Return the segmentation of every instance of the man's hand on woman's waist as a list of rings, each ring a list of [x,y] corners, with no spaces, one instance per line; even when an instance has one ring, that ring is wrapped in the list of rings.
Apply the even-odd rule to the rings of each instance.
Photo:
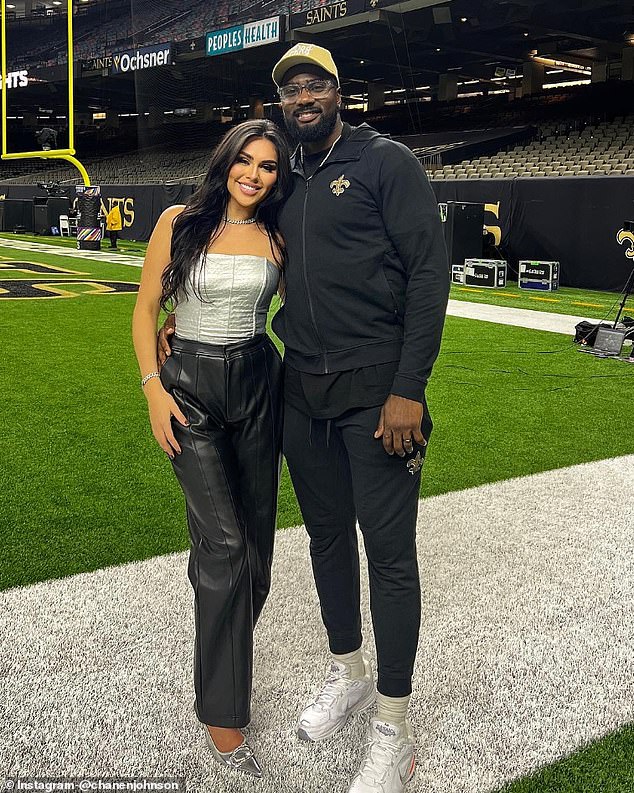
[[[163,366],[168,356],[171,356],[171,348],[169,338],[175,331],[175,315],[171,312],[167,317],[163,325],[159,331],[157,341],[157,349],[159,368]]]

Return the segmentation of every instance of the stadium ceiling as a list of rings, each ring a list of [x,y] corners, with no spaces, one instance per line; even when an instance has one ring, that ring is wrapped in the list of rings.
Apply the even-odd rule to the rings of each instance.
[[[7,9],[14,11],[17,16],[42,16],[51,13],[58,12],[60,8],[66,6],[67,0],[39,0],[27,2],[26,0],[7,0]],[[95,0],[76,0],[77,3],[90,3],[95,4]]]
[[[634,3],[609,0],[451,0],[409,0],[391,5],[388,0],[379,0],[374,9],[339,20],[289,30],[286,43],[257,47],[215,57],[205,57],[204,52],[193,52],[172,67],[113,77],[97,76],[76,81],[76,105],[79,110],[116,108],[123,112],[209,103],[219,106],[248,102],[254,95],[269,103],[276,100],[270,76],[272,63],[294,42],[309,41],[331,48],[339,67],[345,97],[363,96],[369,83],[381,83],[388,92],[416,91],[420,95],[432,95],[442,74],[453,74],[461,82],[490,88],[513,87],[521,73],[523,64],[534,56],[571,64],[569,69],[554,64],[550,70],[559,79],[575,79],[575,71],[588,73],[593,64],[604,64],[617,77],[623,50],[634,45]],[[53,85],[32,88],[42,92],[35,101],[44,102]],[[33,94],[30,87],[23,98]]]
[[[521,65],[535,55],[589,67],[595,62],[620,61],[623,48],[631,46],[634,35],[634,4],[604,0],[551,0],[547,3],[528,0],[454,0],[450,3],[400,13],[396,10],[382,9],[371,14],[367,23],[326,31],[315,36],[304,30],[294,34],[299,39],[320,41],[336,53],[341,72],[352,82],[382,81],[393,88],[437,83],[440,75],[451,72],[461,79],[489,81],[495,76],[495,66],[504,66],[521,72]]]

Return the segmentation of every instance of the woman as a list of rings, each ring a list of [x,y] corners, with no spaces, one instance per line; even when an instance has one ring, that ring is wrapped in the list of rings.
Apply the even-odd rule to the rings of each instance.
[[[277,228],[277,211],[286,195],[290,179],[289,154],[284,140],[273,122],[247,121],[230,130],[215,149],[204,182],[185,206],[172,206],[161,215],[148,244],[133,321],[133,337],[154,436],[169,457],[185,496],[191,544],[188,572],[195,594],[195,708],[214,756],[229,767],[261,777],[261,769],[239,729],[250,721],[253,630],[269,591],[280,462],[281,422],[281,357],[264,331],[271,297],[280,288],[285,249]],[[159,375],[156,354],[156,332],[159,309],[174,304],[176,327],[171,354]]]

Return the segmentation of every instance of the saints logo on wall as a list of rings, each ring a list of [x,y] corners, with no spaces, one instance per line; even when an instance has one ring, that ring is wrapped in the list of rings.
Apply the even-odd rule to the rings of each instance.
[[[139,284],[131,282],[112,281],[91,278],[84,280],[77,278],[68,278],[63,276],[80,276],[89,274],[37,263],[36,262],[0,262],[0,277],[3,272],[23,273],[32,277],[0,279],[0,299],[31,299],[76,297],[89,294],[106,295],[132,293],[138,292]],[[57,275],[61,277],[51,278],[37,278],[36,275],[43,276]]]
[[[629,228],[624,227],[617,232],[616,237],[617,242],[621,245],[625,245],[624,254],[628,259],[634,259],[634,232]],[[626,224],[627,226],[634,225],[634,222]]]

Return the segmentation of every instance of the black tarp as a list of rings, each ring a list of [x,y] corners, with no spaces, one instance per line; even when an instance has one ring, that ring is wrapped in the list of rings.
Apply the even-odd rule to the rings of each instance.
[[[486,203],[485,224],[501,237],[500,249],[515,270],[520,259],[559,260],[561,267],[560,283],[565,286],[617,291],[622,289],[634,265],[634,259],[626,257],[626,251],[634,247],[634,239],[625,238],[621,244],[616,240],[625,220],[634,220],[634,179],[628,176],[572,177],[434,181],[432,185],[439,202],[454,200]]]
[[[625,252],[634,246],[634,236],[626,236],[621,244],[616,240],[625,220],[634,220],[634,178],[626,176],[572,177],[432,181],[438,201],[456,200],[485,203],[485,223],[494,234],[502,252],[515,270],[520,259],[557,260],[561,265],[561,285],[617,291],[622,288],[634,265],[634,259],[626,257]],[[101,187],[103,207],[108,210],[115,201],[120,204],[124,226],[122,237],[130,239],[147,240],[161,212],[172,204],[184,203],[195,187],[191,185],[105,185]],[[42,191],[34,185],[0,185],[0,194],[8,198],[30,198]]]
[[[101,195],[102,209],[106,214],[115,203],[119,204],[123,223],[122,238],[147,241],[156,222],[163,210],[172,205],[185,203],[193,191],[194,185],[101,185]],[[29,199],[36,195],[42,195],[42,189],[34,185],[0,185],[0,195],[10,199]],[[75,188],[65,188],[65,193],[75,202]]]

